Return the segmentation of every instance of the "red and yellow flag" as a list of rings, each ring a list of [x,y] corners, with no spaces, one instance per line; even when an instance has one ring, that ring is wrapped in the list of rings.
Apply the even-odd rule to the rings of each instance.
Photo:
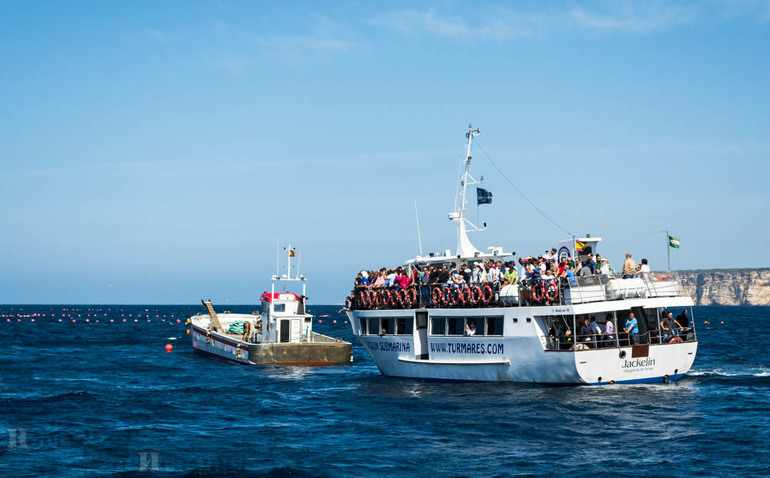
[[[295,251],[294,249],[290,249],[289,253],[289,257],[295,257]]]
[[[575,243],[575,247],[576,251],[581,252],[586,248],[587,244],[586,242],[577,241],[576,239]]]

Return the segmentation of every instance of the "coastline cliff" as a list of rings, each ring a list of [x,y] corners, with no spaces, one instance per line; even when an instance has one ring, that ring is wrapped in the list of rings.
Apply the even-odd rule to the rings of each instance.
[[[677,271],[681,282],[686,291],[690,294],[696,305],[770,305],[770,268],[762,269],[729,269],[691,270]]]

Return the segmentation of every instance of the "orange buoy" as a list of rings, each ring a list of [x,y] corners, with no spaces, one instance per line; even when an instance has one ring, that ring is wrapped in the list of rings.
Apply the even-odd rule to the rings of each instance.
[[[172,352],[173,348],[174,347],[170,344],[166,344],[165,348],[166,352]]]

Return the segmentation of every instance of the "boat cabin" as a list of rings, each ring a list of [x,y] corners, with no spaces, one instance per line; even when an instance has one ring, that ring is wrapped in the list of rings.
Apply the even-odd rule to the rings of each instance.
[[[307,314],[305,310],[305,297],[291,292],[264,292],[260,298],[262,311],[262,334],[264,342],[281,343],[298,343],[309,338],[312,331],[312,315]]]

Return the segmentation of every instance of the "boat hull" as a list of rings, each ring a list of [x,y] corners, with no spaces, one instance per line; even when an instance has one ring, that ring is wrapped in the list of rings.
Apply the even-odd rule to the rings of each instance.
[[[303,365],[314,366],[331,365],[350,362],[352,349],[352,344],[345,342],[337,342],[332,339],[328,342],[276,343],[254,344],[236,340],[229,336],[211,331],[201,327],[193,325],[191,331],[193,348],[196,352],[200,352],[219,357],[238,363],[256,365]]]
[[[556,313],[573,313],[570,308],[522,307],[503,307],[471,310],[429,309],[422,311],[430,316],[452,316],[474,318],[480,321],[483,316],[503,316],[506,331],[498,336],[428,335],[415,329],[405,334],[368,335],[361,323],[374,318],[408,320],[416,315],[414,310],[354,311],[349,313],[354,335],[371,356],[381,372],[386,376],[441,381],[501,381],[563,385],[597,385],[635,383],[662,383],[678,380],[691,369],[697,352],[698,342],[693,340],[676,343],[665,343],[638,345],[613,344],[596,348],[582,345],[563,350],[550,344],[544,324],[538,317]]]

